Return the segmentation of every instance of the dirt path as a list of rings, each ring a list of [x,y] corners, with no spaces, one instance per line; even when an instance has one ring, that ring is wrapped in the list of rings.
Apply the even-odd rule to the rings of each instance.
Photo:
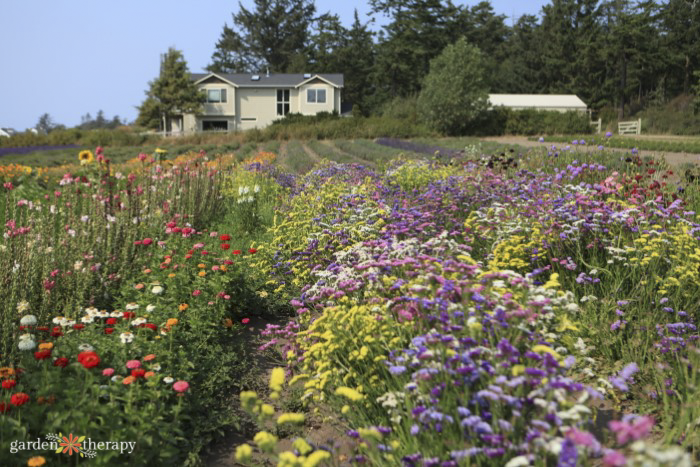
[[[328,148],[339,156],[349,159],[347,162],[351,163],[355,163],[363,165],[369,165],[374,168],[374,163],[362,159],[337,147],[332,140],[319,140],[318,142],[323,145],[328,147]]]
[[[693,163],[697,164],[700,160],[700,155],[694,153],[676,152],[665,152],[645,150],[639,150],[639,156],[648,156],[660,158],[664,157],[666,161],[670,166],[678,167],[686,163]],[[553,144],[558,147],[566,146],[562,143],[541,143],[534,141],[530,141],[527,137],[519,136],[503,136],[499,137],[489,137],[480,139],[483,141],[495,142],[507,145],[518,145],[530,148],[548,147]],[[592,145],[579,146],[575,149],[579,151],[593,152],[598,151],[597,145]],[[630,149],[614,148],[605,148],[609,150],[622,153],[629,153]],[[645,135],[650,137],[654,135]]]
[[[304,150],[310,157],[313,162],[312,166],[321,161],[322,158],[312,149],[304,142],[300,142],[302,147]]]

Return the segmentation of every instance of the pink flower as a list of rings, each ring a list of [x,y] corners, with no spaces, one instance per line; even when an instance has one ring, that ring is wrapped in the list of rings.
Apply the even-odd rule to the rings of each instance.
[[[144,238],[142,242],[143,245],[148,245],[152,244],[153,240],[150,238]]]
[[[113,375],[115,371],[113,368],[105,368],[102,373],[104,376],[108,376],[108,377]]]
[[[141,362],[138,360],[131,360],[126,363],[126,367],[129,369],[133,369],[140,368],[141,366]]]
[[[138,156],[138,159],[143,162],[144,161],[145,161],[148,156],[148,155],[144,153],[140,153]]]
[[[613,450],[609,450],[603,459],[603,465],[606,467],[622,467],[627,465],[627,460],[621,452]]]
[[[185,381],[178,381],[173,384],[173,389],[176,391],[181,393],[185,391],[189,388],[189,383]]]
[[[204,247],[204,243],[197,243],[192,247],[195,249],[199,249]]]
[[[193,297],[194,296],[199,296],[201,294],[201,290],[197,289],[192,292]]]
[[[647,416],[641,416],[634,419],[631,424],[627,421],[610,421],[608,425],[611,430],[616,433],[617,440],[618,444],[623,444],[631,440],[635,441],[644,438],[648,436],[654,424],[654,418]]]
[[[248,318],[244,318],[243,320],[242,318],[242,323],[244,324],[248,324],[250,321],[250,319]]]

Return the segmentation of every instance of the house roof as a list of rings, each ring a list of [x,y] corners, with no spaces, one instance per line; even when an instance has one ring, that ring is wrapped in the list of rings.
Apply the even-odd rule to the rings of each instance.
[[[332,85],[339,87],[343,87],[344,83],[344,74],[271,74],[268,76],[263,73],[258,75],[260,80],[252,80],[254,74],[246,73],[227,74],[221,73],[191,73],[191,79],[194,81],[200,81],[211,76],[217,76],[239,87],[295,87],[316,77],[328,82]]]
[[[567,95],[547,94],[489,94],[489,101],[493,107],[499,106],[525,108],[574,108],[587,109],[587,105],[579,98],[575,95],[571,94]]]

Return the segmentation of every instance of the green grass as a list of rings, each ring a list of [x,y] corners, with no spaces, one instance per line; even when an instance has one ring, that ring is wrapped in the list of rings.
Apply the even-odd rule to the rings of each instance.
[[[349,154],[342,152],[329,141],[328,143],[316,140],[308,141],[307,145],[322,158],[325,158],[340,163],[347,163],[358,162],[356,158]]]
[[[312,158],[304,149],[301,142],[297,141],[290,141],[287,145],[285,155],[284,153],[282,163],[293,172],[298,173],[304,173],[310,170],[316,162]]]
[[[700,139],[696,140],[678,140],[672,141],[660,139],[642,139],[633,137],[619,136],[614,136],[610,138],[606,138],[600,135],[596,136],[587,135],[583,136],[575,135],[566,135],[564,136],[551,136],[545,137],[545,142],[566,143],[570,144],[575,140],[584,139],[589,144],[602,144],[607,147],[612,148],[629,149],[636,148],[640,150],[667,152],[683,152],[687,153],[700,154]],[[536,141],[539,138],[533,137],[529,140]]]

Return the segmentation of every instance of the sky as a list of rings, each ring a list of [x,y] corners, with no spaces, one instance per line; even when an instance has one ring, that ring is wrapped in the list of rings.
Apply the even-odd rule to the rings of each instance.
[[[119,1],[73,0],[58,1],[36,0],[3,1],[0,17],[0,102],[0,127],[9,127],[20,131],[35,126],[41,114],[49,113],[54,122],[71,127],[79,124],[82,116],[89,112],[94,117],[102,109],[109,120],[116,115],[131,122],[137,117],[136,107],[143,101],[149,82],[158,76],[160,54],[173,47],[182,51],[191,72],[201,72],[207,66],[225,24],[232,24],[231,17],[238,9],[238,0],[207,0],[199,2],[180,0],[123,0]],[[346,27],[350,25],[356,7],[363,22],[368,20],[369,6],[367,1],[316,0],[317,11],[337,13]],[[538,14],[547,0],[492,0],[491,4],[497,13],[516,19],[523,14]],[[455,4],[475,5],[477,0],[465,1],[455,0]],[[253,0],[241,0],[245,8],[252,8]],[[380,16],[376,29],[383,23]]]

